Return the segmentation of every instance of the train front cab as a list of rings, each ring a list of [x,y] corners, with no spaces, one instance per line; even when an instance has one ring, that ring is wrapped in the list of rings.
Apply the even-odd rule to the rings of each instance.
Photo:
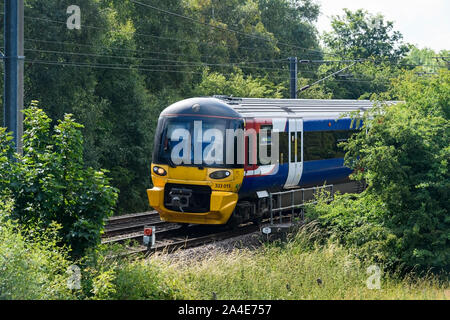
[[[238,200],[238,191],[243,179],[243,169],[223,169],[207,168],[199,169],[195,167],[179,166],[173,168],[167,165],[160,165],[152,164],[152,178],[154,187],[147,191],[150,203],[153,208],[159,212],[162,220],[167,221],[181,223],[204,224],[225,224],[229,219],[234,210]],[[223,172],[229,172],[229,176],[219,181],[210,177],[216,173],[220,174]],[[178,201],[188,201],[189,205],[184,207],[176,206],[173,200]],[[163,177],[154,172],[159,170],[167,172]]]
[[[182,101],[169,107],[161,114],[155,136],[155,144],[151,169],[153,188],[147,191],[150,204],[159,213],[162,220],[171,222],[195,224],[226,224],[232,214],[238,201],[238,192],[242,184],[244,176],[244,170],[243,165],[226,165],[227,141],[223,140],[223,147],[222,164],[216,162],[212,165],[203,157],[212,140],[207,133],[209,129],[220,130],[224,136],[227,129],[243,129],[244,123],[240,115],[227,105],[214,99],[197,98]],[[174,164],[171,152],[183,137],[176,141],[171,141],[174,131],[182,129],[190,134],[192,141],[188,141],[190,152],[188,164],[184,162],[178,165]],[[201,153],[200,165],[195,159],[199,149]],[[185,150],[183,149],[178,155],[183,158]]]

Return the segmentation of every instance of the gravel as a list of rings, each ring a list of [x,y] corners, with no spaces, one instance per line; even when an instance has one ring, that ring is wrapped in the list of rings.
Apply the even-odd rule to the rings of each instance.
[[[196,261],[205,259],[221,253],[229,253],[236,250],[254,250],[260,247],[264,242],[265,237],[259,231],[256,232],[231,238],[214,242],[197,247],[187,249],[183,249],[170,253],[157,253],[158,257],[172,261]]]

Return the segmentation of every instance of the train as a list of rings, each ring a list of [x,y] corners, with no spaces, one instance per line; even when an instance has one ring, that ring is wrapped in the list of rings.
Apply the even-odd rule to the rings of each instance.
[[[172,104],[161,113],[156,127],[151,169],[153,187],[147,191],[150,206],[159,212],[161,220],[183,224],[223,225],[233,222],[259,221],[269,215],[271,204],[269,194],[288,190],[321,186],[327,184],[342,192],[360,192],[361,184],[348,178],[353,171],[344,165],[344,151],[340,144],[360,129],[353,120],[355,113],[361,113],[373,108],[373,102],[365,100],[268,99],[214,96],[186,99]]]

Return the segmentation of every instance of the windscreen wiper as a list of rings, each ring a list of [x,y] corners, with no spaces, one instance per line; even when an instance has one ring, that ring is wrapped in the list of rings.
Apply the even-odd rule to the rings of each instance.
[[[166,145],[164,147],[164,151],[169,153],[169,156],[167,157],[167,161],[170,167],[175,168],[177,167],[171,158],[171,148],[172,150],[170,143],[171,143],[169,139],[166,143]]]
[[[170,157],[168,158],[167,158],[169,166],[173,168],[174,168],[178,167],[176,165]]]

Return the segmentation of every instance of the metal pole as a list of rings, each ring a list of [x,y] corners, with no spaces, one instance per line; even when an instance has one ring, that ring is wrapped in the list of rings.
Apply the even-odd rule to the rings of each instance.
[[[22,153],[23,117],[23,94],[24,54],[24,4],[23,0],[5,0],[4,9],[5,15],[4,30],[5,52],[4,61],[5,65],[4,82],[4,120],[6,128],[13,133],[13,141],[16,147],[17,153]]]
[[[290,98],[292,99],[296,99],[297,97],[297,64],[298,60],[297,57],[289,57],[290,67],[289,66],[290,74]]]
[[[270,200],[269,198],[270,204],[269,203],[270,208],[270,224],[273,225],[273,198],[271,193],[270,195]]]

